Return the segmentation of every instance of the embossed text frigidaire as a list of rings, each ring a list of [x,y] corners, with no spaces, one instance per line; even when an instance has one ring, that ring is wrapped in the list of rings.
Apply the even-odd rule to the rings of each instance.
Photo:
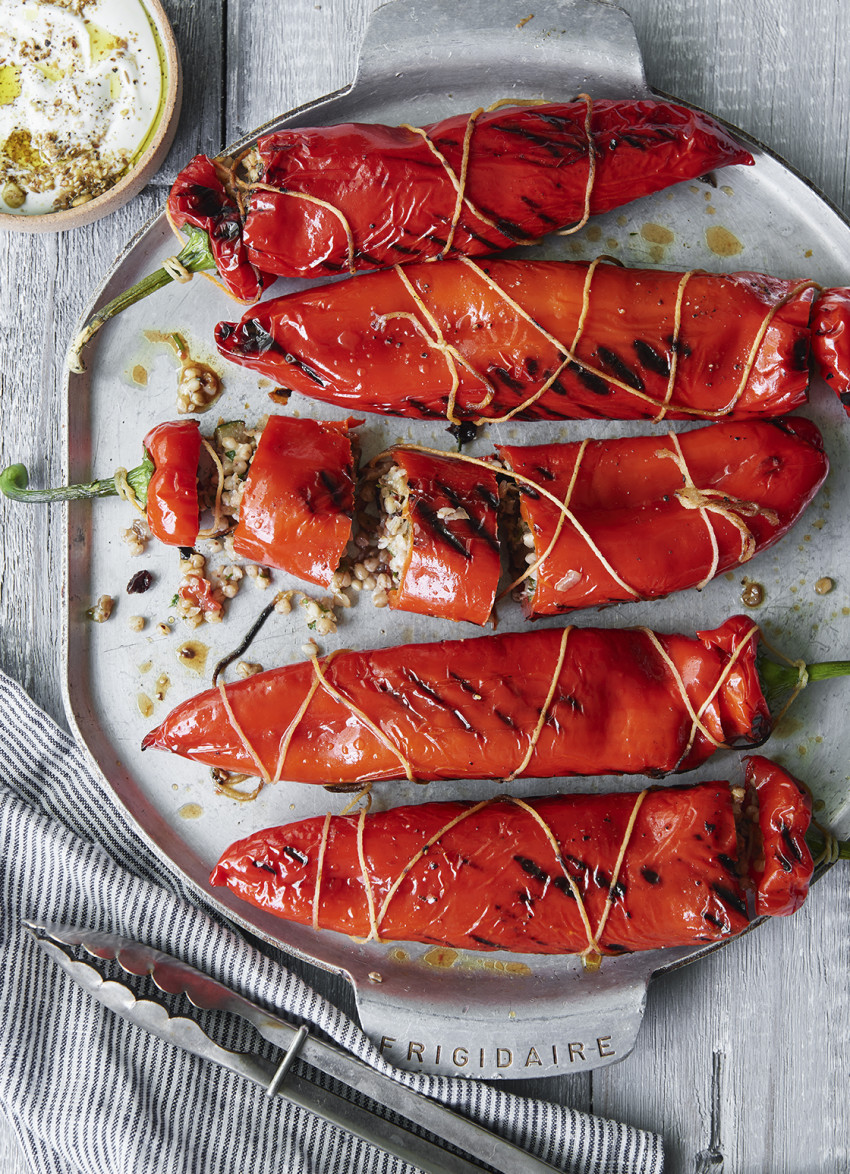
[[[391,1061],[402,1062],[401,1055],[408,1064],[418,1060],[422,1064],[444,1064],[460,1069],[468,1068],[525,1069],[541,1066],[567,1067],[597,1058],[613,1058],[617,1053],[611,1046],[611,1036],[596,1037],[592,1042],[582,1041],[534,1046],[524,1046],[520,1049],[503,1046],[487,1047],[455,1046],[441,1043],[430,1045],[413,1040],[399,1042],[395,1037],[381,1036],[380,1051]]]

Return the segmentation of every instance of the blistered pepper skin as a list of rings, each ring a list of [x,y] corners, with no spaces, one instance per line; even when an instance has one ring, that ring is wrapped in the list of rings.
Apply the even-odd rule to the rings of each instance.
[[[218,283],[238,301],[255,302],[271,279],[251,265],[241,235],[242,229],[240,212],[237,203],[227,191],[212,159],[198,154],[181,170],[169,194],[166,211],[171,226],[177,230],[189,225],[202,229],[208,234],[210,250],[216,263]]]
[[[274,298],[247,312],[239,323],[221,321],[215,329],[220,354],[304,395],[350,409],[419,418],[498,419],[616,418],[621,419],[691,419],[776,417],[804,404],[809,380],[810,313],[814,291],[804,284],[753,273],[722,275],[694,273],[686,281],[677,313],[682,273],[599,264],[588,279],[588,264],[498,259],[415,265]],[[449,404],[453,378],[459,381],[454,404]],[[451,359],[445,347],[454,348],[459,358]],[[413,299],[407,282],[428,313]]]
[[[201,448],[201,434],[197,423],[194,419],[160,424],[150,430],[142,442],[155,467],[148,486],[146,514],[149,527],[153,535],[167,545],[193,547],[197,539],[200,513],[197,487],[198,465]]]
[[[751,867],[751,876],[756,894],[756,914],[761,915],[789,915],[802,905],[806,897],[813,870],[812,856],[805,837],[811,821],[812,802],[810,794],[802,784],[776,764],[761,756],[751,756],[746,762],[746,781],[756,792],[758,804],[758,820],[764,865]]]
[[[497,519],[499,492],[495,474],[478,466],[471,466],[444,456],[401,449],[390,450],[393,461],[405,471],[409,492],[405,515],[409,523],[409,546],[397,587],[389,592],[390,608],[483,625],[491,615],[500,574],[500,561]]]
[[[243,235],[249,260],[261,270],[289,277],[321,277],[357,269],[373,269],[446,255],[491,253],[582,220],[589,186],[592,215],[725,165],[753,163],[752,157],[711,118],[665,101],[593,102],[590,132],[596,173],[590,185],[586,102],[582,101],[480,112],[473,121],[466,168],[463,151],[471,116],[462,114],[422,128],[428,139],[411,127],[357,124],[281,130],[259,140],[256,153],[260,182],[251,188]],[[457,208],[462,173],[464,199]]]
[[[513,471],[567,503],[576,523],[566,519],[560,507],[523,481],[518,482],[521,516],[535,537],[534,554],[547,557],[533,569],[533,591],[523,591],[522,604],[531,618],[616,602],[655,598],[700,585],[711,572],[717,576],[778,541],[794,524],[823,483],[829,467],[819,429],[807,419],[794,417],[778,422],[719,423],[677,435],[679,449],[670,437],[654,436],[536,446],[496,446],[499,453]],[[683,468],[693,481],[693,491],[686,489]]]
[[[556,954],[585,952],[590,941],[575,894],[579,894],[592,935],[605,917],[597,942],[599,953],[611,954],[722,941],[745,929],[750,920],[747,887],[737,872],[736,822],[728,784],[710,781],[692,787],[652,789],[638,802],[638,793],[563,795],[529,800],[527,808],[501,796],[482,806],[466,802],[429,803],[367,815],[360,831],[364,864],[360,858],[357,814],[331,816],[325,840],[323,817],[260,831],[228,848],[212,873],[211,884],[226,886],[243,900],[290,921],[312,925],[317,884],[316,926],[355,936],[438,944],[460,949]],[[760,758],[750,760],[747,779],[759,789],[761,822],[775,824],[786,819],[789,802],[801,835],[808,818],[792,797],[800,787],[776,765]],[[804,896],[812,873],[811,858],[800,857],[783,876],[783,889]],[[756,887],[755,914],[787,915],[798,905],[773,899]],[[622,845],[626,845],[608,913],[605,909]]]
[[[324,586],[329,586],[351,536],[354,507],[354,462],[349,428],[361,423],[355,420],[327,422],[304,418],[270,416],[264,428],[246,478],[234,537],[234,553],[262,565],[282,569],[300,578]]]
[[[315,784],[354,783],[411,776],[419,779],[532,777],[632,773],[656,776],[691,769],[709,757],[720,743],[753,746],[767,738],[771,722],[754,661],[759,631],[746,616],[733,617],[716,630],[696,635],[652,635],[645,629],[571,628],[565,639],[561,628],[398,647],[368,652],[343,652],[323,662],[327,684],[370,719],[372,726],[322,686],[315,689],[303,713],[298,713],[314,682],[314,665],[306,663],[270,670],[227,686],[227,698],[236,719],[270,779],[276,776],[282,741],[289,739],[280,778]],[[185,701],[144,738],[143,747],[159,747],[233,772],[259,774],[257,762],[232,724],[217,688]],[[697,713],[705,705],[701,729],[694,725],[675,673],[687,684],[689,703]]]

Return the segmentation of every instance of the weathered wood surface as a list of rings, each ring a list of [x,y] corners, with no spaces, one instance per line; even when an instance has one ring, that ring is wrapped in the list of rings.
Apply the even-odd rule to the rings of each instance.
[[[666,1138],[668,1174],[800,1174],[850,1169],[850,983],[850,911],[846,868],[838,867],[818,886],[806,908],[790,922],[772,924],[695,965],[653,982],[638,1047],[626,1061],[593,1075],[514,1084],[515,1088],[658,1131]],[[61,460],[61,361],[77,320],[101,272],[162,201],[168,182],[181,162],[200,150],[213,152],[278,112],[338,88],[353,78],[359,44],[377,0],[167,0],[187,75],[183,112],[175,145],[156,183],[112,218],[65,235],[32,237],[0,234],[0,461],[26,461],[39,485],[58,479]],[[850,92],[846,84],[850,62],[850,8],[833,0],[750,0],[749,5],[720,0],[624,0],[637,31],[651,85],[718,113],[780,153],[842,209],[850,214]],[[23,512],[0,502],[0,661],[58,721],[63,721],[60,687],[60,575],[63,538],[58,511]],[[26,1167],[5,1122],[0,1122],[0,1174],[19,1174]],[[304,966],[315,986],[351,1010],[351,1000],[345,984]]]

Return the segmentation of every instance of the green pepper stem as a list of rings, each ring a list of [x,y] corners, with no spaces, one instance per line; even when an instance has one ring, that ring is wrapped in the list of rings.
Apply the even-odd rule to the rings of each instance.
[[[26,467],[20,463],[8,467],[0,473],[0,491],[6,496],[20,502],[52,502],[117,496],[119,492],[116,477],[81,484],[44,489],[29,489],[28,484],[29,479]],[[126,480],[140,504],[146,505],[148,486],[155,467],[146,452],[142,463],[126,473]]]
[[[174,280],[172,273],[165,268],[160,268],[142,279],[132,287],[120,294],[91,317],[74,340],[68,352],[67,363],[70,370],[75,373],[81,373],[86,369],[81,357],[83,349],[104,323],[124,310]],[[177,262],[190,273],[217,269],[211,250],[208,232],[194,226],[184,228],[188,239],[176,257]]]
[[[795,689],[801,681],[801,672],[797,665],[784,665],[763,657],[758,661],[758,669],[765,694],[770,704],[771,697]],[[850,661],[827,661],[804,665],[807,682],[820,681],[850,674]]]

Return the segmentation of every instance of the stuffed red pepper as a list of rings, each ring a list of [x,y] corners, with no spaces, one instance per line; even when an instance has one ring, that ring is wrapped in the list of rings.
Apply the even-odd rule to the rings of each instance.
[[[353,784],[375,779],[498,778],[637,773],[658,776],[695,767],[720,747],[758,744],[768,736],[772,722],[755,663],[760,629],[746,616],[733,617],[716,630],[689,636],[656,634],[648,629],[557,628],[360,652],[348,651],[273,670],[201,693],[177,706],[142,742],[228,771],[317,784]]]
[[[74,341],[69,359],[73,370],[82,370],[80,351],[104,321],[173,279],[184,280],[197,271],[215,272],[220,283],[238,299],[256,299],[271,274],[293,277],[317,277],[455,255],[488,253],[586,222],[587,217],[729,164],[752,164],[752,156],[710,117],[663,100],[598,101],[584,97],[574,103],[517,104],[455,116],[425,127],[355,124],[282,130],[263,138],[239,159],[195,157],[178,177],[169,196],[168,215],[173,228],[187,232],[188,240],[175,258],[97,312]]]
[[[493,608],[501,570],[498,531],[499,492],[495,472],[482,464],[465,463],[449,455],[396,446],[371,463],[363,495],[379,505],[378,521],[371,536],[374,554],[391,578],[388,601],[391,608],[480,624],[486,623]]]
[[[466,258],[437,265],[415,265],[291,294],[250,309],[240,322],[219,322],[215,334],[220,354],[306,396],[355,410],[458,421],[577,418],[659,419],[779,416],[806,402],[814,282],[782,280],[753,272],[725,275],[628,269],[614,264],[502,260],[475,261]],[[850,342],[845,333],[816,351],[828,371],[843,359],[850,370]]]
[[[806,837],[812,807],[808,793],[792,776],[765,758],[749,758],[743,787],[710,781],[686,788],[652,788],[636,793],[560,795],[525,801],[501,795],[485,801],[428,803],[371,814],[331,815],[260,831],[228,848],[211,874],[211,882],[284,919],[373,940],[436,943],[458,949],[580,954],[591,968],[605,955],[722,941],[742,931],[756,915],[789,915],[804,901],[814,868]]]
[[[744,562],[780,539],[800,516],[825,479],[829,467],[818,428],[807,419],[793,417],[782,421],[719,423],[685,433],[537,446],[497,445],[501,459],[518,480],[506,480],[506,516],[517,593],[528,616],[537,617],[586,607],[660,597],[681,589],[705,586],[712,578]]]

